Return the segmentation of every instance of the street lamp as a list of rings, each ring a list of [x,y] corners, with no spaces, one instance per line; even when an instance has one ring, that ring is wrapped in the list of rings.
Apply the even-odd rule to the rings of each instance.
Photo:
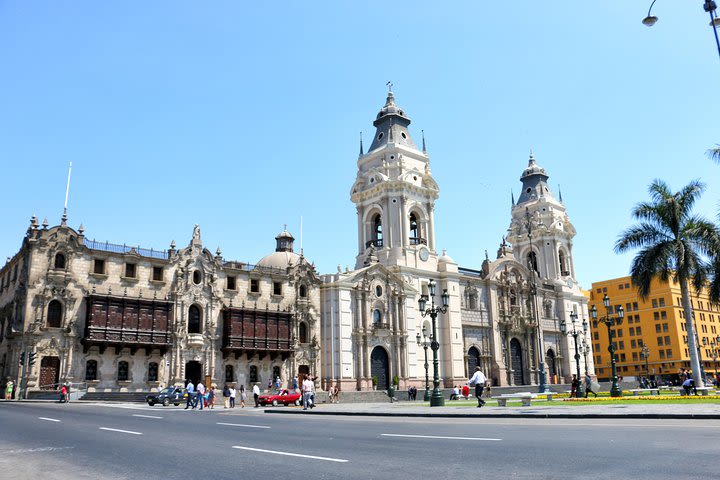
[[[444,406],[444,398],[442,393],[439,388],[438,354],[439,344],[437,334],[436,322],[438,314],[447,312],[449,301],[449,295],[446,288],[441,295],[442,301],[442,306],[436,306],[434,301],[436,290],[436,285],[435,281],[431,279],[428,284],[428,288],[431,304],[430,308],[426,308],[428,297],[422,294],[418,302],[420,312],[423,317],[430,316],[432,321],[431,347],[433,354],[433,366],[434,370],[433,389],[430,401],[430,406]]]
[[[603,303],[606,310],[606,316],[598,319],[596,306],[594,304],[591,310],[592,319],[603,323],[607,326],[609,343],[608,350],[610,354],[612,379],[612,384],[610,392],[611,397],[622,397],[622,392],[618,386],[618,380],[615,355],[615,347],[613,341],[613,336],[612,327],[615,325],[621,325],[624,317],[624,310],[622,306],[619,306],[617,310],[617,316],[611,316],[610,298],[605,294],[603,299]]]
[[[647,380],[651,380],[649,378],[649,362],[648,364],[649,356],[649,348],[647,344],[643,342],[640,354],[641,358],[644,359],[645,363],[646,371],[646,376]]]
[[[717,31],[717,27],[720,26],[720,18],[718,18],[716,10],[717,6],[716,2],[712,0],[705,0],[703,6],[704,11],[708,13],[710,17],[710,21],[709,25],[712,27],[719,56],[720,54],[720,40]],[[651,15],[651,11],[654,5],[657,0],[653,0],[651,4],[646,17],[641,21],[644,25],[651,27],[657,23],[659,17]]]
[[[542,329],[541,322],[537,307],[537,289],[535,276],[536,270],[536,263],[534,266],[530,257],[528,259],[528,266],[531,272],[531,280],[530,292],[532,296],[532,313],[537,324],[538,332],[538,377],[538,389],[539,393],[550,393],[546,381],[546,375],[544,363],[544,351]],[[529,238],[530,253],[534,254],[532,239],[532,235],[533,229],[531,216],[528,208],[526,206],[525,213],[525,217],[528,240]],[[537,257],[535,261],[537,264]]]
[[[589,372],[588,363],[588,356],[591,350],[591,348],[584,337],[582,338],[581,347],[581,351],[584,357],[585,365],[585,370]]]
[[[418,346],[424,347],[424,357],[425,361],[424,365],[425,371],[425,391],[423,399],[425,401],[430,401],[429,376],[429,368],[427,352],[429,346],[432,339],[432,334],[428,340],[427,333],[427,329],[426,325],[423,325],[422,332],[422,340],[420,333],[417,333],[416,340]]]
[[[580,357],[578,342],[578,337],[583,333],[577,329],[577,314],[571,311],[570,316],[572,323],[572,330],[568,332],[566,321],[562,318],[560,325],[561,332],[566,335],[571,335],[574,339],[575,354],[574,356],[576,363],[576,369],[578,385],[576,393],[576,397],[584,396],[585,393],[583,383],[581,380]],[[583,330],[586,333],[588,329],[588,325],[586,320],[583,320],[582,324]]]

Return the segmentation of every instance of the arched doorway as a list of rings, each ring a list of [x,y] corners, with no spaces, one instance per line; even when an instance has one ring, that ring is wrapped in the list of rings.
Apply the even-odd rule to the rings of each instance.
[[[385,349],[379,346],[374,348],[371,354],[371,377],[377,378],[377,388],[381,390],[385,390],[389,388],[389,364],[388,355]]]
[[[522,354],[522,347],[519,341],[515,338],[513,338],[510,343],[511,366],[513,370],[513,380],[515,385],[520,385],[524,384],[524,376]]]
[[[552,349],[548,349],[546,356],[546,360],[550,382],[553,383],[558,383],[558,376],[556,362],[556,357],[555,353]]]
[[[202,375],[202,366],[200,362],[196,361],[190,361],[186,363],[185,370],[185,379],[191,381],[195,386],[201,381]]]
[[[476,367],[480,365],[480,358],[479,360],[480,353],[476,347],[471,347],[468,352],[467,369],[467,377],[469,378],[474,374]]]
[[[60,362],[59,357],[53,356],[46,356],[41,359],[40,374],[40,388],[44,390],[53,390],[57,389],[59,378],[59,372]]]

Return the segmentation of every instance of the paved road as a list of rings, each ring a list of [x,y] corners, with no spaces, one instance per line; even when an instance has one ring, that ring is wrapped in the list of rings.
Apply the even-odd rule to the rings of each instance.
[[[720,430],[719,420],[467,418],[386,418],[301,415],[268,415],[258,408],[195,412],[176,407],[148,407],[143,405],[2,403],[0,409],[0,479],[52,478],[57,479],[97,479],[161,478],[162,471],[170,478],[208,478],[279,479],[287,477],[321,479],[356,478],[418,478],[429,474],[439,478],[554,478],[603,478],[610,474],[620,478],[717,478],[718,434]]]

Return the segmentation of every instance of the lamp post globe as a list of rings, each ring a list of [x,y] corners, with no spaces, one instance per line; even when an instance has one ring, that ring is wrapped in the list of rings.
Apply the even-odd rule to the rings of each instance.
[[[420,312],[422,317],[431,316],[432,332],[430,336],[430,347],[433,353],[433,389],[430,398],[430,406],[444,406],[444,397],[439,387],[440,383],[439,372],[439,364],[438,355],[439,345],[437,333],[437,318],[440,313],[445,314],[447,311],[449,303],[449,295],[446,288],[441,295],[442,303],[441,307],[434,304],[437,285],[432,278],[428,284],[428,290],[430,303],[430,307],[427,307],[427,297],[421,296],[418,303]]]

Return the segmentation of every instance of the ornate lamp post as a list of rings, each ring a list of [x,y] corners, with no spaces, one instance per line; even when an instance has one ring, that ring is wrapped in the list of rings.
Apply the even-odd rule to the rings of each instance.
[[[607,326],[609,343],[608,350],[610,354],[612,378],[612,384],[610,394],[613,397],[622,397],[622,392],[618,385],[618,379],[616,366],[615,351],[613,340],[613,334],[612,327],[615,325],[621,325],[624,317],[624,310],[622,306],[618,307],[617,312],[617,316],[611,316],[610,298],[605,293],[603,301],[606,311],[606,316],[598,319],[596,306],[594,304],[591,310],[592,319],[603,323]]]
[[[588,324],[586,320],[582,321],[583,332],[577,329],[577,314],[571,311],[570,316],[572,323],[572,330],[568,332],[566,321],[562,318],[560,325],[561,332],[566,335],[571,335],[574,340],[575,353],[574,357],[576,362],[576,370],[577,380],[579,383],[576,394],[577,397],[584,396],[585,393],[584,388],[584,382],[581,381],[580,356],[578,342],[578,337],[584,332],[586,333],[588,329]]]
[[[712,0],[705,0],[703,6],[704,11],[708,13],[711,19],[709,25],[712,27],[719,55],[720,55],[720,40],[717,31],[717,27],[720,26],[720,18],[718,18],[716,10],[717,6],[716,2]],[[656,24],[659,18],[650,14],[656,0],[653,0],[651,4],[646,17],[642,21],[643,24],[650,27]]]
[[[542,329],[541,320],[538,312],[537,303],[537,288],[535,275],[536,271],[536,265],[532,265],[532,260],[528,259],[528,266],[531,271],[531,280],[530,291],[532,298],[532,313],[537,324],[538,332],[537,336],[538,344],[538,393],[550,393],[546,381],[546,375],[544,363],[544,354]],[[528,208],[526,206],[525,215],[526,225],[530,248],[530,252],[534,255],[532,240],[532,234],[533,230],[532,219]]]
[[[427,352],[429,346],[432,339],[432,335],[428,340],[427,333],[427,329],[425,325],[423,325],[422,332],[422,339],[419,332],[416,337],[417,345],[424,348],[424,353],[425,383],[425,391],[424,395],[423,400],[429,402],[430,400],[429,377],[429,368]]]
[[[449,295],[446,288],[441,295],[442,301],[442,306],[437,306],[433,303],[436,291],[436,285],[435,281],[431,279],[428,285],[431,306],[426,309],[428,297],[422,294],[418,303],[422,317],[430,316],[432,321],[431,347],[433,354],[433,366],[434,370],[433,389],[430,401],[430,406],[444,406],[444,398],[439,388],[438,353],[439,346],[436,324],[438,313],[446,314],[449,302]]]
[[[589,370],[588,365],[588,356],[591,350],[591,348],[584,336],[581,343],[581,351],[584,357],[585,365],[585,370],[587,371]]]
[[[643,343],[640,355],[643,360],[644,358],[646,370],[646,377],[648,381],[650,380],[649,369],[649,362],[648,364],[649,356],[649,349],[647,344]]]

